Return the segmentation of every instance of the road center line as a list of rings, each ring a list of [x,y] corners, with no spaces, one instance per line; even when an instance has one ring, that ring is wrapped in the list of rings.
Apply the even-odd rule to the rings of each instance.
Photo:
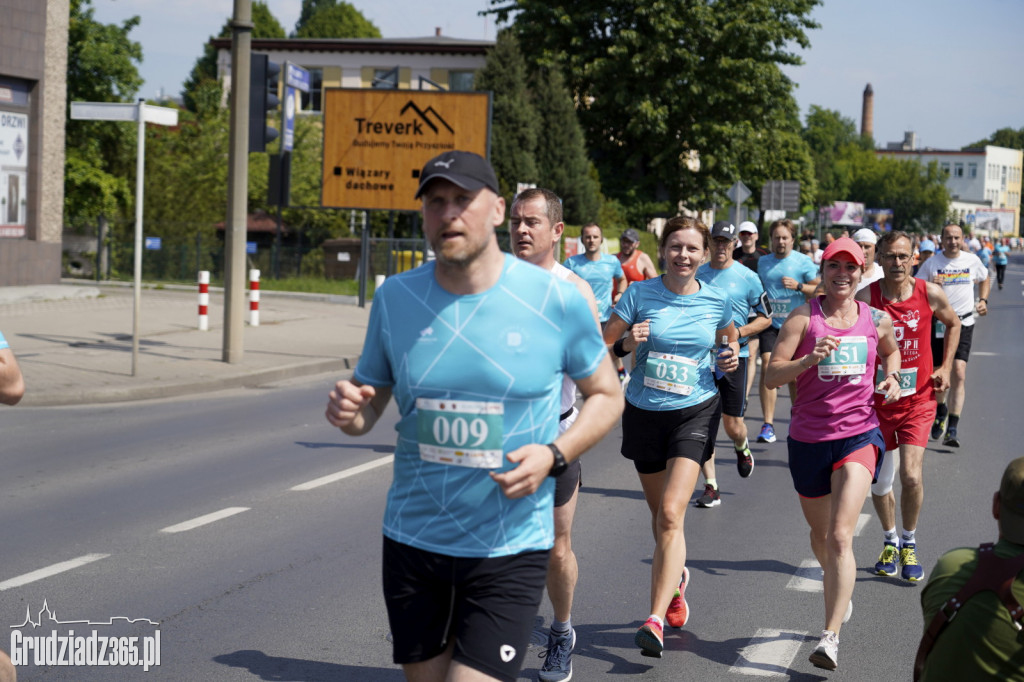
[[[783,630],[767,628],[759,628],[753,638],[739,651],[740,655],[728,672],[747,675],[777,677],[788,677],[792,674],[791,665],[799,649],[806,640],[808,632]]]
[[[87,564],[111,556],[107,554],[88,554],[77,558],[62,562],[4,581],[0,583],[0,591],[22,586]]]
[[[250,509],[245,507],[229,507],[200,517],[161,529],[161,532],[170,533],[174,533],[186,531],[232,516]]]
[[[394,460],[394,455],[389,455],[384,457],[338,472],[315,479],[295,486],[289,489],[292,491],[306,491],[356,475],[390,463]]]

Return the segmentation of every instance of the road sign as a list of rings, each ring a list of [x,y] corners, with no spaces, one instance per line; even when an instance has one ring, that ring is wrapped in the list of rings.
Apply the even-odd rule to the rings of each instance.
[[[762,191],[761,210],[783,210],[789,212],[799,211],[800,201],[799,202],[800,185],[799,181],[770,181],[765,183]]]
[[[418,176],[424,164],[438,154],[451,150],[471,151],[487,158],[489,149],[491,95],[487,92],[445,92],[397,90],[328,88],[323,91],[324,135],[321,204],[326,207],[417,211],[421,205],[414,198],[419,181]]]
[[[727,197],[736,204],[741,204],[747,200],[752,194],[751,190],[741,181],[738,181],[732,185],[727,192]]]

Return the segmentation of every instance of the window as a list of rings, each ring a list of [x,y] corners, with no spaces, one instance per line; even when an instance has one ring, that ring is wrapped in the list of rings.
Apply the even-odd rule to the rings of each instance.
[[[978,163],[968,163],[968,178],[977,178]]]
[[[472,91],[474,83],[474,71],[449,71],[449,91]]]
[[[397,89],[399,73],[397,67],[390,69],[374,69],[374,76],[372,84],[372,88],[381,89]]]
[[[322,111],[322,100],[323,72],[321,68],[315,68],[303,67],[309,72],[310,86],[309,92],[300,92],[301,98],[301,112],[318,113]]]
[[[954,168],[953,177],[963,177],[964,173],[964,165],[961,161],[954,164]]]

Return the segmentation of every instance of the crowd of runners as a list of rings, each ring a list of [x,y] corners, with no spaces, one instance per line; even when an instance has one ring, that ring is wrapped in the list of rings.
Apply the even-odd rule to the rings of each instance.
[[[916,529],[923,502],[922,459],[929,437],[958,448],[973,324],[988,311],[989,269],[966,247],[960,226],[947,225],[936,244],[896,231],[879,234],[867,229],[806,245],[791,220],[775,220],[766,230],[771,250],[758,248],[758,227],[751,222],[706,224],[687,216],[666,221],[657,252],[664,271],[660,276],[634,229],[623,232],[619,257],[604,255],[602,229],[594,223],[582,228],[583,253],[557,263],[564,226],[558,194],[535,187],[514,198],[509,209],[512,254],[501,253],[494,233],[507,217],[495,174],[484,158],[465,152],[446,152],[427,163],[419,177],[425,233],[437,260],[387,280],[375,293],[363,355],[351,379],[338,382],[328,399],[327,420],[351,435],[371,430],[393,395],[400,413],[392,484],[384,517],[384,591],[396,660],[410,680],[517,679],[545,587],[554,610],[540,680],[569,681],[576,639],[571,613],[578,570],[570,536],[582,477],[578,457],[621,422],[622,456],[633,464],[650,514],[654,543],[648,613],[634,636],[642,655],[661,657],[666,627],[681,628],[688,622],[685,517],[691,502],[706,509],[721,505],[714,458],[719,425],[732,442],[739,476],[750,477],[755,465],[743,416],[759,363],[763,422],[757,441],[774,443],[777,390],[787,385],[792,404],[788,443],[789,468],[824,582],[824,627],[809,661],[831,671],[838,666],[839,631],[851,615],[856,566],[852,550],[854,527],[869,489],[883,530],[877,573],[918,583],[925,576],[916,555]],[[899,531],[892,484],[900,475]],[[692,500],[701,475],[704,493]]]

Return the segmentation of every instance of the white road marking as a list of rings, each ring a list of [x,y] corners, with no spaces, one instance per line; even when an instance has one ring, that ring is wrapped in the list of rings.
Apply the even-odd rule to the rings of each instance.
[[[854,532],[854,536],[860,536],[864,528],[867,524],[872,518],[872,514],[863,514],[863,513],[859,515],[857,523]]]
[[[230,507],[208,514],[174,525],[161,529],[160,532],[169,533],[174,533],[186,531],[232,516],[250,509],[246,507]]]
[[[77,558],[62,562],[4,581],[0,583],[0,591],[22,586],[87,564],[111,556],[107,554],[88,554]]]
[[[822,570],[816,559],[807,559],[802,561],[800,566],[794,575],[787,584],[786,589],[809,592],[819,592],[823,591]]]
[[[740,655],[728,672],[747,675],[775,677],[791,677],[791,664],[803,643],[808,633],[801,631],[791,631],[766,628],[759,628],[754,637],[739,651]]]
[[[390,455],[385,457],[375,460],[332,474],[300,484],[289,489],[292,491],[306,491],[341,480],[390,463],[394,460],[394,456]]]

